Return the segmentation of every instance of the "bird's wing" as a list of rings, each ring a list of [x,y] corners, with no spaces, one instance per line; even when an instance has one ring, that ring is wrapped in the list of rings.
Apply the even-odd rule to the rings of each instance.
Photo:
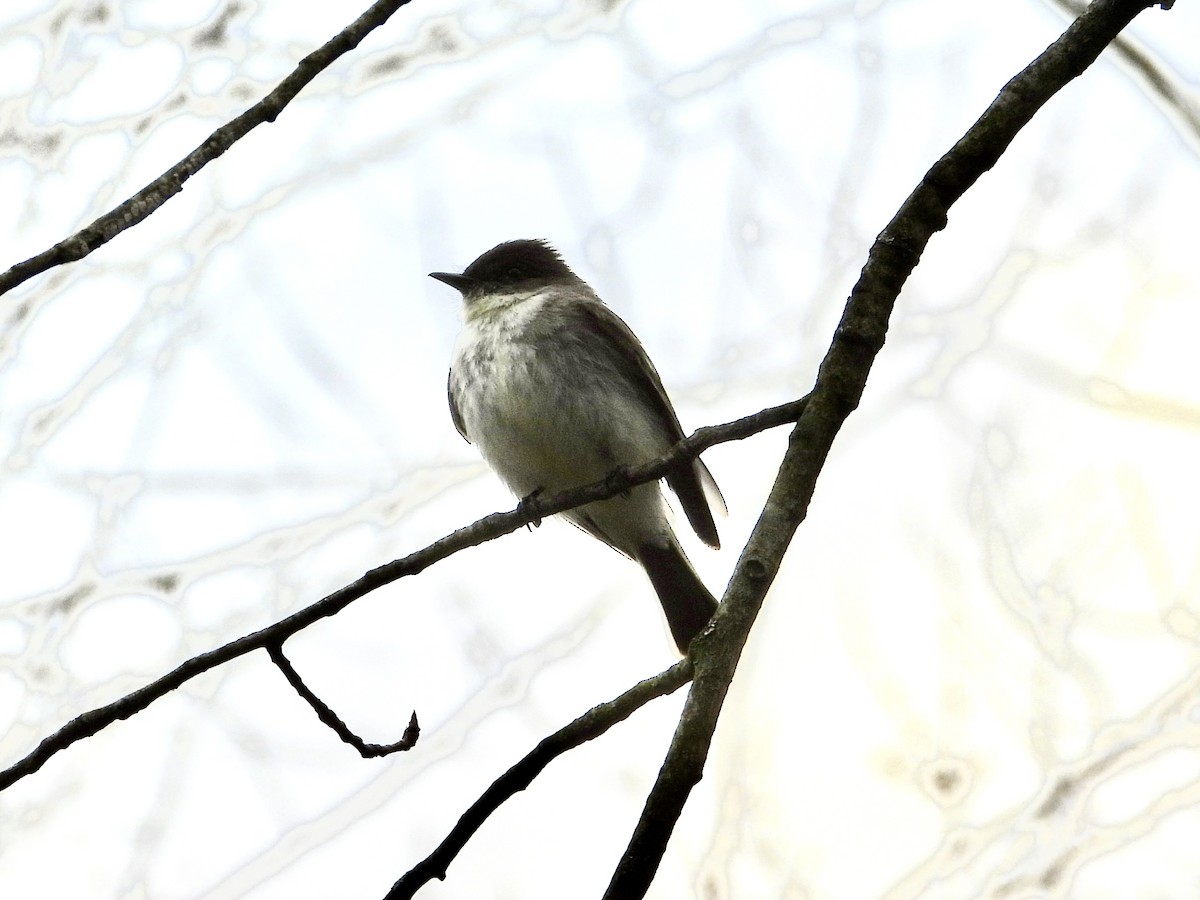
[[[671,443],[675,443],[684,437],[681,425],[667,395],[660,377],[644,349],[628,325],[605,305],[598,301],[579,305],[582,326],[596,336],[595,346],[617,356],[618,370],[628,374],[639,396],[645,401]],[[675,493],[694,531],[708,546],[719,547],[719,538],[705,492],[706,486],[723,512],[726,505],[711,474],[700,460],[696,459],[691,464],[674,470],[665,479]]]
[[[451,369],[447,379],[447,393],[450,412],[453,423],[460,434],[469,444],[471,441],[467,433],[455,396],[453,388],[453,370]]]

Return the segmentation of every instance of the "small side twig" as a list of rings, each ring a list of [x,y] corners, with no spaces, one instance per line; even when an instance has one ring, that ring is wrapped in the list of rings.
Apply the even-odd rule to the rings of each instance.
[[[437,849],[398,880],[387,894],[384,900],[407,900],[432,879],[444,880],[450,863],[491,814],[516,793],[527,788],[546,766],[559,756],[581,744],[598,737],[653,699],[672,693],[692,678],[692,663],[686,658],[661,673],[639,683],[612,700],[595,707],[540,742],[535,748],[488,787],[475,803],[470,806]]]
[[[281,641],[266,646],[269,656],[296,692],[310,705],[321,721],[335,732],[342,741],[352,746],[365,758],[375,758],[410,749],[416,744],[420,733],[416,712],[412,713],[408,724],[400,740],[390,744],[375,744],[366,742],[350,730],[340,717],[305,684],[296,670],[283,653]]]

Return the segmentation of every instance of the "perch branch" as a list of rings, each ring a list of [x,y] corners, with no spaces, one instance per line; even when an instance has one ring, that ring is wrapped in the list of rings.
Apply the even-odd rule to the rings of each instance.
[[[321,619],[334,615],[351,603],[378,588],[419,572],[463,549],[497,538],[542,518],[595,500],[606,499],[637,485],[661,478],[681,461],[719,443],[744,439],[764,430],[796,421],[808,399],[803,398],[720,425],[701,428],[657,459],[586,486],[564,492],[550,499],[526,499],[513,511],[488,515],[405,557],[373,569],[349,585],[269,626],[189,659],[162,677],[104,706],[83,713],[40,742],[30,753],[0,772],[0,791],[39,769],[54,755],[117,721],[127,719],[196,676],[250,652],[278,644]]]

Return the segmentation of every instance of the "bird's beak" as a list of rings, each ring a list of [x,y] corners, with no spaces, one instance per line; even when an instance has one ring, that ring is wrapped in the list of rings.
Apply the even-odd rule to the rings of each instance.
[[[469,288],[475,284],[475,279],[462,274],[439,272],[432,272],[429,276],[454,288],[461,293],[465,293]]]

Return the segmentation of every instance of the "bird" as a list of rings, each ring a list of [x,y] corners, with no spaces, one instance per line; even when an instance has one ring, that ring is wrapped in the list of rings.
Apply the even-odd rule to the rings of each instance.
[[[456,431],[474,446],[509,489],[523,500],[593,483],[622,468],[642,464],[662,454],[684,437],[681,424],[650,358],[630,327],[612,311],[545,240],[522,239],[504,242],[481,254],[460,273],[434,272],[429,276],[458,290],[463,300],[463,327],[455,343],[446,389]],[[674,532],[659,481],[561,513],[568,521],[642,566],[661,604],[676,647],[683,654],[717,609],[717,602],[693,568]],[[697,458],[678,465],[666,477],[696,535],[714,550],[721,546],[709,501],[724,515],[725,503],[709,469]]]

